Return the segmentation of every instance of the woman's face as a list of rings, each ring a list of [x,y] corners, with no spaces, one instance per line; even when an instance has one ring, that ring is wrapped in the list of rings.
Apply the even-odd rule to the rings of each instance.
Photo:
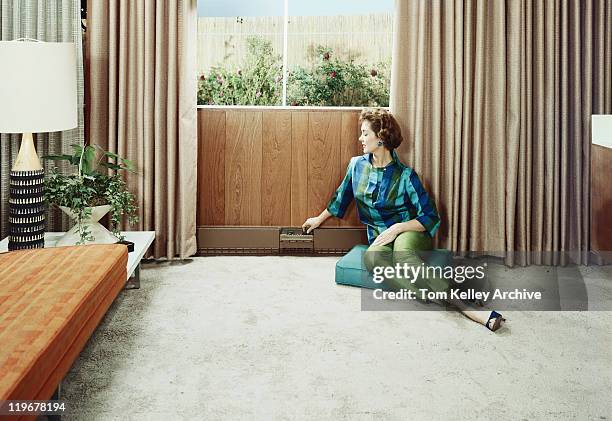
[[[384,146],[377,144],[380,140],[371,129],[371,125],[369,121],[364,120],[361,125],[361,135],[359,138],[363,148],[363,153],[372,153],[379,148],[384,148]]]

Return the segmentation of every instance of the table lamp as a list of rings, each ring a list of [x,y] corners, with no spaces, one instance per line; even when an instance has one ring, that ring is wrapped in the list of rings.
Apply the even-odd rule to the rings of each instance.
[[[22,139],[17,158],[10,172],[9,217],[9,250],[44,247],[45,211],[43,189],[44,171],[36,152],[32,133],[53,132],[76,128],[78,124],[76,47],[74,43],[43,42],[29,39],[21,39],[13,41],[0,41],[0,133],[22,133]]]

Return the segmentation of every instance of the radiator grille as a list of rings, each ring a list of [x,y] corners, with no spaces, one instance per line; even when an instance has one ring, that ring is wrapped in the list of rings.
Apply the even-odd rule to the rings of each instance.
[[[199,226],[198,231],[198,254],[203,256],[222,255],[284,255],[307,256],[335,256],[344,254],[357,244],[368,244],[365,229],[359,228],[318,228],[313,234],[305,235],[301,232],[301,228],[291,227],[223,227]]]

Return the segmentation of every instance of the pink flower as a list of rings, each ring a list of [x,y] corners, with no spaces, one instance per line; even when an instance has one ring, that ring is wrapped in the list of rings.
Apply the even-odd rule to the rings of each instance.
[[[335,78],[337,74],[335,71],[333,71],[328,75],[332,78]]]
[[[257,91],[256,94],[256,98],[258,98],[262,95],[260,91]]]

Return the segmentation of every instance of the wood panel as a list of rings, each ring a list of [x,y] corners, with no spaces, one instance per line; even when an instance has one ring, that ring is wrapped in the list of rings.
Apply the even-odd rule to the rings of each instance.
[[[233,111],[227,113],[226,118],[225,188],[225,225],[261,225],[261,187],[262,165],[262,111]]]
[[[319,214],[325,207],[344,176],[350,157],[360,154],[357,122],[359,111],[333,110],[304,110],[200,109],[198,113],[198,226],[300,226],[306,218]],[[360,225],[353,204],[343,220],[331,219],[324,225],[348,227]]]
[[[198,200],[197,225],[221,225],[225,223],[225,154],[226,114],[224,110],[199,110],[198,115]]]
[[[308,112],[292,112],[291,152],[291,226],[301,226],[305,219],[310,216],[308,206]]]
[[[292,122],[291,112],[286,111],[263,112],[262,119],[262,148],[262,173],[261,182],[262,204],[261,224],[266,226],[281,225],[291,225],[291,132]]]
[[[311,216],[317,215],[324,209],[332,194],[338,186],[338,180],[342,171],[340,167],[340,138],[342,122],[342,114],[338,112],[311,112],[307,115],[309,120],[308,127],[308,211]],[[323,226],[338,226],[338,218],[329,218]]]
[[[338,183],[339,184],[345,175],[347,167],[351,158],[362,154],[361,144],[359,141],[359,128],[358,123],[359,115],[354,112],[342,112],[342,120],[341,135],[340,168],[342,169]],[[343,227],[351,227],[362,226],[359,220],[355,204],[353,202],[349,207],[343,219],[341,220],[339,225]]]
[[[610,177],[612,174],[612,150],[602,146],[593,144],[591,151],[591,214],[592,218],[591,227],[591,248],[593,251],[607,255],[607,260],[612,261],[612,183],[610,183]]]

